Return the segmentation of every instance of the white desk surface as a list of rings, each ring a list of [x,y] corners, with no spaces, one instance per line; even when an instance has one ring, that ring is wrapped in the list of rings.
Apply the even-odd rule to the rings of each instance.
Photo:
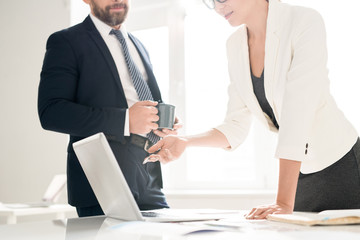
[[[307,240],[314,239],[323,240],[360,239],[360,225],[332,226],[316,226],[310,227],[281,223],[273,222],[265,220],[246,220],[241,217],[236,218],[237,228],[214,227],[198,222],[182,224],[174,223],[125,222],[118,220],[101,216],[102,217],[75,218],[64,220],[58,220],[7,225],[0,226],[0,239],[10,239],[15,240],[22,239],[33,240],[31,239],[42,240],[100,240],[114,239],[129,240],[202,240],[225,239],[223,240],[242,239],[281,240]],[[197,232],[193,232],[200,229],[208,231]]]
[[[4,205],[0,205],[0,216],[17,215],[25,216],[26,215],[32,215],[35,213],[41,214],[44,213],[55,213],[61,211],[67,212],[71,212],[75,211],[75,208],[67,204],[53,204],[55,205],[51,205],[48,207],[43,207],[15,208],[11,208],[7,207]]]
[[[10,223],[15,223],[17,222],[17,218],[25,216],[32,216],[51,215],[52,213],[56,217],[51,219],[62,219],[66,217],[71,217],[68,215],[75,216],[76,216],[76,212],[75,208],[67,204],[55,204],[48,207],[33,207],[25,208],[9,208],[5,206],[7,205],[0,205],[0,219],[5,219],[5,222]]]

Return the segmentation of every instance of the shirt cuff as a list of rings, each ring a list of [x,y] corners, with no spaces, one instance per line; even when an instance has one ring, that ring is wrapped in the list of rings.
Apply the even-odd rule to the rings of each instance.
[[[125,117],[124,132],[124,136],[130,136],[129,117],[129,109],[127,109],[126,112]]]

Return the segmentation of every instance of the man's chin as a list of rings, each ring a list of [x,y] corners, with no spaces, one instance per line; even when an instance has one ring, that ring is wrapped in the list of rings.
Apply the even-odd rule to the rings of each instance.
[[[114,26],[120,25],[121,24],[125,21],[126,17],[127,16],[122,13],[113,13],[111,18],[111,22],[113,25]]]

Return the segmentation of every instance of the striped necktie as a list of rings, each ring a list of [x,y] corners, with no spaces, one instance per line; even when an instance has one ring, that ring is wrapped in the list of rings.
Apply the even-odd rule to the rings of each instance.
[[[143,76],[134,62],[129,52],[129,50],[125,39],[123,35],[120,30],[116,30],[112,29],[110,33],[116,36],[122,46],[122,48],[125,59],[129,72],[130,76],[132,80],[136,91],[140,100],[141,101],[150,100],[154,100],[151,93],[150,89],[148,85],[143,78]],[[158,142],[160,139],[160,137],[156,135],[151,131],[151,132],[147,134],[148,139],[154,144]]]

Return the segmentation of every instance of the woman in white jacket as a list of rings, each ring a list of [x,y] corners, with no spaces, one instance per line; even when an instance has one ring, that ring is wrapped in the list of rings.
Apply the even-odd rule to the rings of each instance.
[[[178,158],[187,146],[196,146],[219,147],[231,150],[239,146],[247,136],[252,116],[256,117],[272,131],[278,132],[278,144],[275,155],[280,162],[278,190],[276,203],[252,209],[246,216],[250,219],[261,219],[272,213],[291,213],[294,209],[298,211],[318,211],[330,209],[360,208],[360,143],[357,132],[338,108],[333,98],[330,94],[327,65],[326,33],[322,17],[315,11],[306,7],[293,6],[274,0],[203,0],[208,7],[213,8],[233,26],[237,26],[238,30],[229,37],[227,44],[228,67],[230,78],[228,110],[223,124],[202,134],[182,137],[172,136],[166,137],[148,151],[153,152],[161,148],[160,152],[150,156],[149,161],[160,161],[165,163]]]

